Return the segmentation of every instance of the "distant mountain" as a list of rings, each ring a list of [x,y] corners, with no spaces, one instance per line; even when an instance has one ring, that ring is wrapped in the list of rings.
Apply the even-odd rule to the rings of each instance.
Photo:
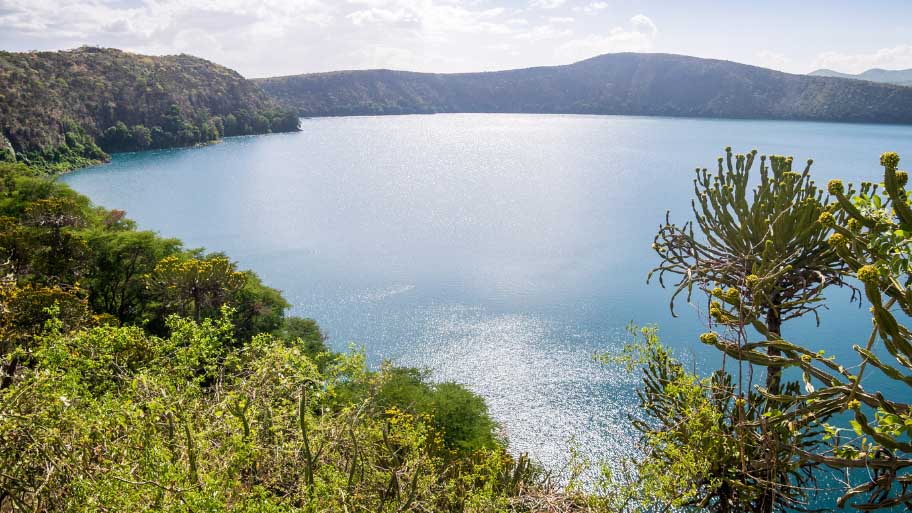
[[[105,160],[108,152],[191,145],[215,140],[222,136],[297,130],[298,118],[293,112],[279,108],[259,87],[232,70],[202,59],[186,55],[155,57],[134,54],[112,49],[84,47],[73,51],[12,53],[0,51],[0,160],[15,158],[46,169],[64,170]]]
[[[912,86],[912,69],[896,70],[889,70],[874,68],[859,74],[851,74],[843,73],[827,69],[820,69],[808,74],[814,76],[819,76],[834,77],[869,81],[907,86]]]
[[[619,53],[600,56],[568,65],[479,73],[436,74],[383,70],[345,71],[260,79],[254,81],[281,104],[306,116],[328,116],[452,112],[507,112],[608,114],[814,120],[886,123],[912,123],[912,88],[827,77],[796,75],[725,61],[666,54]]]

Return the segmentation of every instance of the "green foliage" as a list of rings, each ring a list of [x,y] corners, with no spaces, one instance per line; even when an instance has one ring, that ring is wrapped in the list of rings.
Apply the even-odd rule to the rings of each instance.
[[[314,359],[319,355],[328,351],[326,344],[326,338],[315,320],[291,316],[284,318],[281,328],[276,333],[277,338],[285,341],[290,344],[299,344],[304,353]]]
[[[93,208],[85,198],[20,164],[0,164],[0,259],[7,312],[3,320],[5,336],[0,352],[0,359],[5,358],[8,374],[15,371],[11,356],[23,341],[42,331],[46,318],[43,310],[58,302],[68,330],[85,323],[69,323],[69,305],[79,304],[84,317],[100,322],[114,322],[144,326],[148,331],[163,335],[168,332],[167,317],[176,312],[198,319],[218,316],[222,306],[230,306],[235,314],[233,322],[239,341],[248,341],[258,333],[275,331],[282,325],[284,310],[289,306],[277,291],[263,285],[254,273],[237,271],[234,264],[218,254],[203,258],[198,252],[184,250],[178,240],[161,238],[150,232],[139,232],[122,212]]]
[[[287,322],[283,312],[291,305],[282,297],[279,291],[264,285],[252,271],[246,271],[244,275],[244,285],[231,296],[229,302],[235,310],[235,323],[238,327],[236,334],[239,340],[248,340],[259,333],[273,333],[281,329]]]
[[[760,156],[760,182],[751,190],[751,173],[757,154],[756,149],[747,154],[733,155],[730,148],[726,148],[726,156],[718,158],[718,171],[712,174],[705,169],[698,169],[694,185],[693,220],[679,227],[667,220],[660,228],[653,247],[661,260],[660,266],[649,275],[657,274],[662,285],[665,273],[679,276],[671,301],[672,312],[678,295],[686,290],[689,301],[695,285],[719,300],[719,312],[713,319],[722,324],[749,324],[767,337],[779,336],[781,323],[815,311],[823,289],[830,284],[841,284],[843,263],[827,241],[829,229],[816,222],[822,214],[831,215],[827,210],[828,201],[810,178],[811,160],[800,174],[792,170],[792,158],[779,156]]]
[[[324,372],[300,349],[266,335],[257,336],[247,348],[235,349],[231,341],[230,311],[221,318],[200,323],[175,317],[169,321],[173,331],[167,339],[154,338],[134,327],[103,327],[69,333],[54,329],[38,339],[33,355],[36,364],[18,375],[15,385],[0,391],[0,486],[0,506],[55,511],[94,511],[101,507],[121,511],[407,511],[508,511],[514,496],[535,485],[537,473],[529,469],[527,460],[514,460],[498,445],[474,451],[472,456],[454,460],[432,416],[377,409],[376,385],[386,378],[365,369],[362,355],[339,356]],[[335,398],[339,389],[352,390],[352,385],[365,392],[340,405]]]
[[[629,371],[642,371],[643,388],[638,391],[640,414],[632,418],[633,425],[642,434],[639,458],[623,463],[624,468],[636,468],[636,476],[619,479],[617,474],[608,473],[602,486],[610,492],[606,496],[624,498],[622,507],[615,500],[615,509],[622,511],[638,511],[642,508],[661,509],[669,507],[698,511],[771,511],[775,509],[802,508],[810,494],[805,487],[811,482],[808,466],[794,463],[796,451],[815,447],[815,434],[801,433],[795,427],[770,421],[772,414],[790,406],[780,401],[773,402],[759,394],[740,392],[730,375],[721,370],[704,379],[689,371],[660,343],[656,327],[637,328],[629,327],[633,339],[620,355],[601,355],[599,360],[624,364]],[[797,393],[797,385],[786,386],[788,392]],[[771,483],[775,486],[775,493],[770,493]]]
[[[150,274],[145,276],[146,285],[167,315],[173,313],[199,320],[204,317],[210,317],[226,303],[230,297],[244,286],[246,278],[243,272],[237,271],[233,263],[223,256],[217,255],[206,258],[200,258],[172,255],[161,259]]]
[[[465,453],[494,448],[499,445],[495,437],[496,425],[489,415],[483,400],[460,385],[453,383],[430,384],[426,372],[412,368],[398,368],[387,365],[379,372],[382,379],[376,400],[380,409],[406,413],[417,416],[425,416],[433,419],[433,424],[442,436],[443,445],[451,450]]]
[[[143,319],[147,306],[152,301],[152,294],[142,277],[153,272],[157,264],[166,257],[175,255],[182,247],[177,239],[164,239],[151,232],[128,229],[110,229],[122,222],[123,212],[106,216],[103,229],[96,229],[87,233],[87,243],[91,256],[83,283],[89,291],[89,300],[93,310],[112,314],[123,324],[139,324]]]
[[[82,127],[74,126],[69,122],[64,122],[64,131],[58,144],[46,146],[31,146],[26,149],[19,150],[18,159],[32,167],[42,171],[47,174],[55,174],[67,171],[71,169],[90,166],[107,161],[109,157],[96,143],[94,139],[86,133]]]

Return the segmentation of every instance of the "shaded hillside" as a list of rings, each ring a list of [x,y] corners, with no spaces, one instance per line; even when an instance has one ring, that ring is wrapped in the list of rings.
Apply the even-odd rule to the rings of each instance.
[[[224,136],[296,130],[298,120],[293,113],[279,108],[255,85],[234,71],[205,60],[186,55],[155,57],[127,53],[118,50],[84,47],[73,51],[16,53],[0,52],[0,158],[11,159],[10,150],[19,158],[41,168],[65,169],[104,160],[107,152],[185,146],[212,141]]]
[[[896,70],[889,70],[874,68],[858,74],[853,74],[843,73],[827,69],[820,69],[808,74],[814,76],[822,76],[843,78],[861,80],[907,86],[912,86],[912,69]]]
[[[448,112],[507,112],[609,114],[785,119],[895,123],[912,123],[912,89],[889,85],[834,78],[794,75],[737,63],[675,55],[622,53],[604,55],[568,65],[482,73],[432,74],[382,70],[346,71],[254,80],[281,104],[307,116],[357,115]]]

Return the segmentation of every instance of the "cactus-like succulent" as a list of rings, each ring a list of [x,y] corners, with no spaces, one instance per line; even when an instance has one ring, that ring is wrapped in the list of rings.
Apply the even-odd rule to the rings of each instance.
[[[872,265],[864,265],[857,271],[857,275],[858,279],[864,283],[877,283],[880,277],[880,273],[877,267]]]
[[[718,160],[717,170],[699,169],[694,180],[696,200],[693,205],[694,221],[681,226],[672,224],[668,218],[656,237],[656,243],[668,249],[661,255],[661,264],[652,271],[662,278],[666,273],[680,276],[672,296],[672,310],[678,294],[686,292],[689,298],[695,286],[708,291],[720,301],[710,307],[709,314],[716,322],[738,328],[739,324],[752,326],[772,340],[781,337],[781,321],[816,311],[823,287],[834,284],[841,285],[843,262],[827,244],[829,234],[840,221],[837,215],[830,211],[829,201],[810,178],[811,159],[803,169],[793,169],[794,158],[779,155],[761,156],[756,167],[757,152],[736,155],[727,147],[724,156]],[[770,391],[778,387],[778,370],[772,370],[767,376]],[[831,191],[843,191],[842,182],[830,182]],[[774,356],[781,354],[775,346],[770,346],[767,351]],[[741,296],[738,292],[746,286],[752,293]],[[762,292],[753,290],[761,281],[764,285]]]
[[[718,344],[719,340],[718,335],[713,332],[708,332],[700,335],[700,341],[706,344],[710,345],[714,345]]]
[[[760,282],[760,278],[755,274],[749,274],[745,279],[746,286],[750,289],[754,289]]]
[[[886,152],[881,155],[880,160],[880,164],[886,168],[895,170],[897,168],[900,161],[900,156],[895,152]]]
[[[832,195],[839,195],[844,193],[844,185],[842,181],[838,179],[833,179],[828,182],[827,187],[827,191]]]

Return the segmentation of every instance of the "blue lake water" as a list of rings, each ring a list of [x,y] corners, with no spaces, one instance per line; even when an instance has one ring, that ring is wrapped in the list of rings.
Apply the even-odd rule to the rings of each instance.
[[[144,228],[183,239],[188,246],[224,252],[282,291],[293,305],[293,314],[317,318],[336,350],[354,343],[363,346],[372,363],[384,359],[430,369],[436,379],[460,381],[484,396],[515,451],[524,451],[559,470],[571,439],[586,452],[611,459],[630,450],[635,442],[625,419],[635,411],[638,377],[592,362],[593,352],[617,350],[625,341],[627,322],[659,323],[664,341],[703,369],[719,360],[696,339],[705,326],[696,306],[680,305],[678,319],[668,315],[669,291],[645,283],[646,273],[658,262],[649,245],[668,208],[679,223],[689,219],[694,167],[712,167],[726,144],[743,153],[755,147],[762,153],[795,155],[796,163],[815,158],[815,175],[821,184],[830,178],[879,181],[878,155],[888,149],[912,156],[912,127],[784,122],[543,115],[438,115],[304,120],[300,133],[234,138],[210,147],[116,155],[112,163],[66,175],[61,179],[105,207],[123,209]],[[871,326],[866,310],[848,304],[846,293],[829,292],[834,305],[817,328],[811,321],[785,325],[785,335],[835,355],[850,355],[852,343],[863,343]]]

